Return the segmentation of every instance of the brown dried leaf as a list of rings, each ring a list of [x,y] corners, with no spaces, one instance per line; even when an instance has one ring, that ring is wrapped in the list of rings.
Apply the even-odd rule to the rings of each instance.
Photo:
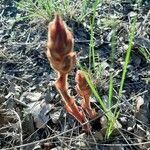
[[[138,96],[136,100],[136,112],[139,112],[140,111],[140,107],[144,104],[144,99],[140,96]]]

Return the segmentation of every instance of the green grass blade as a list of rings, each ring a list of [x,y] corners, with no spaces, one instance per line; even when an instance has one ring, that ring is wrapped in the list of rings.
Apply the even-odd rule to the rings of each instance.
[[[94,46],[95,48],[94,37],[94,26],[95,22],[96,12],[97,7],[101,1],[102,0],[96,0],[96,1],[93,5],[92,9],[93,11],[92,20],[90,22],[90,41],[89,56],[89,66],[91,66],[91,62],[92,64],[92,65],[95,71],[95,51]],[[91,56],[92,57],[92,63],[91,61]]]
[[[108,99],[109,103],[109,108],[111,108],[112,104],[113,90],[113,84],[114,82],[113,77],[113,73],[110,74],[109,85],[109,95]]]
[[[119,104],[121,96],[122,96],[122,92],[124,83],[127,70],[127,67],[129,63],[130,55],[133,43],[135,30],[136,29],[136,25],[135,27],[137,19],[135,18],[133,18],[131,26],[130,34],[129,39],[129,45],[127,50],[126,55],[125,61],[123,69],[122,77],[119,90],[119,95],[118,99],[117,104]],[[118,107],[116,107],[114,113],[116,117],[117,115],[117,113],[121,111],[119,111],[117,112]]]
[[[134,33],[136,28],[136,17],[135,19],[134,17],[133,22],[131,26],[131,30],[129,40],[129,44],[126,54],[125,62],[123,70],[121,82],[119,92],[119,99],[122,95],[122,92],[124,83],[127,70],[128,62],[129,64],[130,55],[133,44],[134,37]]]
[[[110,58],[111,62],[111,66],[113,69],[114,63],[114,57],[115,53],[116,41],[116,36],[115,38],[116,34],[114,28],[113,31],[111,43],[111,49],[112,49]],[[113,74],[111,71],[110,75],[109,84],[109,99],[108,97],[109,103],[109,108],[111,108],[112,104],[113,90],[114,79],[113,78]]]

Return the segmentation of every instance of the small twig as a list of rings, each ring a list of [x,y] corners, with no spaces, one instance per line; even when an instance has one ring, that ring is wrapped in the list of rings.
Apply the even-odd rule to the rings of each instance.
[[[131,149],[132,150],[132,146],[131,148],[130,144],[123,134],[118,127],[117,129],[123,138],[130,147]]]
[[[18,103],[23,106],[27,108],[29,106],[27,105],[23,102],[22,102],[15,98],[12,99],[17,103]]]
[[[71,148],[71,145],[73,138],[71,138],[73,134],[73,129],[70,136],[70,139],[68,148]],[[73,128],[75,128],[75,124],[74,122]]]
[[[136,35],[137,36],[141,33],[146,22],[147,21],[150,14],[150,10],[149,10],[143,22],[141,22],[141,23],[138,28],[139,28],[139,29]]]
[[[124,129],[121,129],[122,131],[127,133],[133,136],[134,136],[138,139],[144,140],[143,137],[139,136],[134,133],[131,132]]]
[[[148,90],[144,90],[146,91],[139,93],[133,97],[130,98],[126,101],[121,102],[123,103],[118,103],[112,106],[108,111],[110,111],[112,109],[122,105],[123,104],[130,101],[134,99],[136,99],[137,96],[143,95],[143,94],[148,92]]]
[[[93,135],[91,129],[90,131],[90,135],[91,135],[96,146],[96,149],[98,149],[98,147],[95,137]]]
[[[26,83],[30,85],[31,84],[27,81],[21,78],[15,76],[9,75],[9,77],[19,80]]]
[[[97,143],[97,145],[111,147],[120,147],[133,146],[137,146],[150,144],[150,141],[146,142],[137,143],[127,144],[101,144]],[[92,142],[88,141],[90,142],[88,143],[94,143]]]
[[[19,132],[20,136],[20,143],[22,146],[23,142],[23,136],[22,123],[20,117],[16,111],[14,110],[12,110],[14,114],[15,114],[17,118],[19,123],[20,133]],[[20,150],[22,150],[22,147],[20,147]]]

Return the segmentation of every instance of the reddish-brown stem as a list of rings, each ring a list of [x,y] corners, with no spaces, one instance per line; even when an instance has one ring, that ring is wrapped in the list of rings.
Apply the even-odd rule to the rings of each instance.
[[[60,94],[63,99],[63,101],[65,105],[65,107],[68,113],[77,119],[81,124],[85,122],[85,117],[82,110],[83,109],[79,110],[79,109],[75,102],[74,98],[68,94],[67,83],[67,76],[69,75],[65,74],[59,74],[59,78],[58,79],[55,83],[55,85]],[[90,130],[90,126],[87,124],[86,123],[83,127],[83,128],[85,131],[89,131]]]
[[[90,99],[91,92],[90,87],[89,87],[83,74],[81,73],[83,72],[78,70],[76,74],[76,79],[75,77],[76,81],[76,84],[77,82],[76,88],[78,95],[82,97],[82,101],[81,105],[82,107],[87,113],[89,117],[89,118],[93,118],[97,115],[96,114],[95,110],[91,108]]]
[[[93,118],[97,115],[96,114],[95,110],[91,108],[90,101],[90,100],[89,96],[83,96],[82,99],[83,97],[81,105],[84,110],[86,111],[89,116],[89,118]]]

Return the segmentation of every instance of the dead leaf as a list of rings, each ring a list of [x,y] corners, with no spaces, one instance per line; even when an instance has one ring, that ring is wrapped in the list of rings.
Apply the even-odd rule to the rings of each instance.
[[[51,104],[47,104],[43,99],[42,101],[34,102],[33,102],[27,105],[29,106],[28,111],[29,112],[31,113],[34,119],[35,124],[37,128],[45,128],[45,124],[49,121],[50,118],[48,114],[51,109]]]
[[[140,111],[140,107],[144,104],[144,99],[140,96],[138,96],[136,100],[136,112],[135,110],[136,113]]]
[[[30,100],[32,102],[34,102],[40,100],[42,94],[39,92],[28,92],[26,96],[26,98]]]

